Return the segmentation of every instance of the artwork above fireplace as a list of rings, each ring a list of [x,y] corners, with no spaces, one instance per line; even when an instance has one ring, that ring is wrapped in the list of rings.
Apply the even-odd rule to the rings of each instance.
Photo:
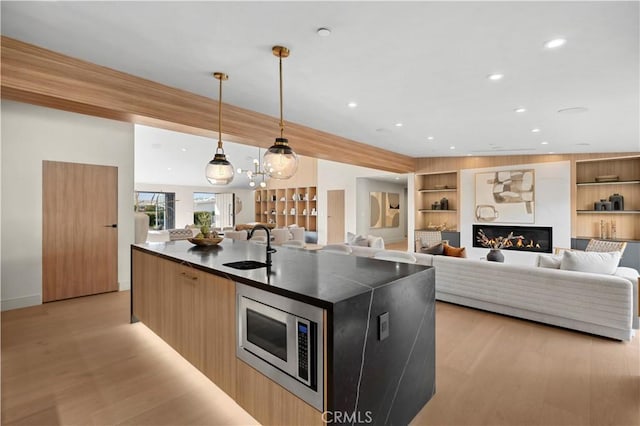
[[[490,240],[500,237],[506,238],[512,231],[514,236],[522,236],[523,238],[510,241],[502,250],[525,251],[543,253],[551,253],[553,248],[552,237],[552,227],[528,226],[504,225],[480,225],[474,224],[472,228],[473,236],[472,234],[473,247],[483,247],[477,240],[478,233],[481,229]]]

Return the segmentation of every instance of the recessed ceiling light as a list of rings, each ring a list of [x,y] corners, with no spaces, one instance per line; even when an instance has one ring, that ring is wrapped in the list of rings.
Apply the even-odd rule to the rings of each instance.
[[[545,48],[550,49],[554,49],[562,46],[566,43],[566,39],[561,38],[557,38],[552,40],[547,41],[544,45]]]
[[[515,109],[514,108],[514,112],[519,113],[523,113],[527,111],[526,108],[520,107]]]
[[[455,146],[450,146],[449,149],[451,150],[455,150],[456,149]]]
[[[400,180],[400,177],[395,177],[395,180]]]
[[[548,154],[553,154],[556,152],[550,151],[549,150]]]
[[[355,108],[359,105],[357,103],[352,101],[353,102],[350,102],[346,105],[350,108]]]
[[[186,148],[182,148],[181,151],[183,152],[187,152],[187,149]]]
[[[531,132],[535,133],[539,133],[541,130],[538,128],[534,128],[530,130],[532,131]]]
[[[469,156],[473,156],[472,155],[471,153],[469,153],[465,155]]]
[[[548,145],[549,142],[545,141],[541,142],[542,145]]]
[[[173,169],[170,167],[168,167],[167,170],[170,171]]]
[[[403,125],[403,123],[399,122],[394,125],[397,127],[402,127]]]
[[[494,73],[489,75],[486,77],[490,80],[495,81],[501,80],[504,76],[503,74],[498,73]]]
[[[435,139],[434,138],[433,136],[429,136],[428,135],[427,140],[431,141]]]
[[[322,37],[326,37],[331,35],[331,30],[327,28],[322,27],[317,29],[317,34]]]

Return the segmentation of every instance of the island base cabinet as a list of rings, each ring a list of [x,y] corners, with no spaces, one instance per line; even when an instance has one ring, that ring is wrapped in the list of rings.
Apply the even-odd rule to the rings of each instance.
[[[323,425],[322,413],[305,402],[242,361],[237,360],[236,373],[237,387],[235,401],[263,425]]]
[[[231,397],[235,396],[235,333],[235,283],[227,279],[215,276],[178,263],[133,250],[132,257],[133,283],[132,287],[133,309],[132,315],[142,322],[192,364],[206,375]]]
[[[205,335],[204,333],[205,356],[203,373],[228,395],[235,399],[236,393],[236,341],[235,330],[236,316],[235,283],[227,279],[209,274],[204,274],[205,278],[204,295],[205,306],[204,313]]]

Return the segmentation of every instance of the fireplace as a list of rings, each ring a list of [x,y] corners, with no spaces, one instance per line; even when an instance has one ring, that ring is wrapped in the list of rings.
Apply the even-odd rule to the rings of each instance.
[[[481,229],[489,239],[494,239],[500,237],[507,237],[512,231],[514,236],[521,236],[524,238],[511,240],[502,248],[503,250],[526,251],[544,253],[552,253],[552,227],[524,226],[506,225],[508,226],[488,225],[473,225],[473,247],[483,247],[477,240],[478,233]]]

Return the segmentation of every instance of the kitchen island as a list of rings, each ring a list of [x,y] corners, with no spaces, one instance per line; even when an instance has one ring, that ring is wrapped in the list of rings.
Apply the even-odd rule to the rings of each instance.
[[[305,424],[342,423],[407,424],[435,393],[435,347],[434,270],[429,267],[328,253],[279,247],[270,268],[239,270],[223,264],[245,260],[266,261],[265,246],[241,241],[224,240],[219,246],[202,248],[183,241],[132,245],[132,321],[141,321],[162,338],[263,424]],[[321,312],[318,324],[318,355],[315,361],[319,379],[314,388],[319,395],[319,403],[311,402],[293,388],[280,386],[271,375],[237,357],[241,332],[239,309],[240,289],[245,287],[269,300],[289,300],[296,304],[306,305]]]

